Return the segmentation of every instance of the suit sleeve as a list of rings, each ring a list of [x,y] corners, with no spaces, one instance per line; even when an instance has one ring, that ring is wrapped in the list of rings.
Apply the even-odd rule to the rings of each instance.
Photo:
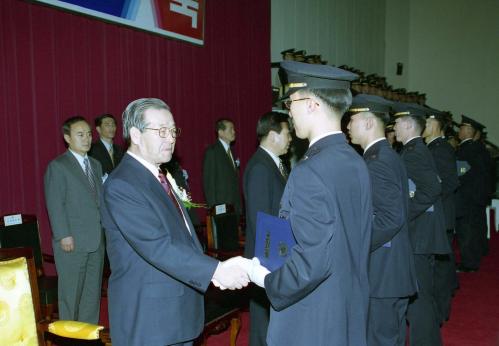
[[[374,251],[392,239],[402,228],[406,221],[406,214],[401,208],[406,202],[401,199],[408,197],[403,194],[402,186],[400,186],[400,178],[395,175],[393,169],[383,162],[378,160],[368,161],[368,166],[372,184],[374,213],[372,238],[371,243],[371,251]]]
[[[166,212],[162,207],[155,206],[147,199],[145,195],[129,183],[119,180],[114,180],[111,184],[107,184],[104,196],[104,203],[111,217],[126,240],[130,245],[143,259],[170,276],[201,291],[206,291],[217,266],[218,261],[197,251],[187,242],[175,240],[171,237],[172,232],[179,231],[172,228],[179,225],[171,222],[166,228],[157,215],[158,212]]]
[[[272,214],[272,202],[268,190],[272,188],[272,174],[266,166],[260,163],[257,163],[247,172],[245,184],[246,190],[246,214],[248,226],[246,235],[245,252],[246,257],[251,258],[254,256],[255,241],[256,235],[256,215],[259,210],[268,214]]]
[[[216,179],[215,175],[216,171],[216,162],[214,152],[212,148],[208,148],[205,153],[203,163],[203,187],[207,205],[210,207],[214,206],[216,202],[215,199],[216,183]]]
[[[421,155],[416,151],[409,151],[404,159],[406,164],[408,177],[415,183],[416,189],[414,197],[409,199],[409,220],[413,220],[423,213],[437,201],[441,193],[441,185],[437,175],[428,159],[432,159],[431,154],[428,158]]]
[[[267,275],[265,279],[265,287],[267,295],[273,307],[278,311],[290,306],[303,298],[331,275],[333,238],[337,216],[333,214],[334,208],[325,204],[328,199],[327,193],[328,189],[323,185],[321,180],[309,170],[301,170],[296,166],[295,173],[291,176],[287,186],[291,185],[294,191],[290,191],[290,203],[293,207],[289,215],[292,229],[297,243],[286,262],[280,269]]]
[[[64,175],[65,169],[63,166],[56,161],[52,161],[48,166],[44,178],[44,185],[46,204],[50,221],[54,241],[58,241],[66,237],[72,236],[69,224],[68,216],[66,211],[67,193],[67,181]]]

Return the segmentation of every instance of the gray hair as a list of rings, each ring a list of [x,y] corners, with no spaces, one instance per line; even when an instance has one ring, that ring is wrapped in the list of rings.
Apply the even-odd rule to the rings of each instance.
[[[126,108],[122,115],[123,127],[123,136],[125,140],[130,140],[130,130],[133,126],[138,129],[142,132],[147,126],[147,124],[144,120],[144,113],[149,109],[154,109],[159,110],[164,109],[170,112],[170,107],[163,101],[159,99],[155,98],[141,98],[143,99],[138,99],[130,103]]]

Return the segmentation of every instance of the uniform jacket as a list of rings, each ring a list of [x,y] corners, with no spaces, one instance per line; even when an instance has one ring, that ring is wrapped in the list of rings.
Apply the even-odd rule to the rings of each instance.
[[[182,209],[187,218],[192,235],[189,232],[183,219],[157,179],[140,163],[129,155],[125,155],[121,163],[112,173],[105,183],[102,206],[102,218],[106,236],[108,256],[111,268],[108,291],[110,326],[113,343],[122,346],[168,345],[193,339],[199,335],[203,328],[204,320],[204,309],[203,294],[209,284],[217,265],[217,261],[204,255],[192,225],[182,205]]]
[[[417,254],[446,254],[451,252],[446,233],[445,221],[441,199],[441,184],[436,167],[431,154],[421,137],[416,137],[404,145],[401,155],[407,170],[408,178],[414,182],[416,189],[413,196],[409,201],[409,232],[414,253]]]
[[[363,161],[347,143],[344,134],[334,134],[319,140],[310,147],[302,161],[295,166],[289,178],[283,195],[280,216],[288,219],[297,243],[285,264],[278,270],[265,277],[265,288],[272,306],[267,338],[268,345],[352,345],[359,346],[366,345],[366,326],[369,296],[368,265],[371,237],[372,204],[369,174]]]
[[[464,161],[468,163],[469,169],[463,174],[459,176],[459,185],[456,196],[456,216],[459,217],[463,216],[470,211],[470,207],[480,208],[485,205],[485,199],[483,185],[481,180],[485,178],[486,163],[484,161],[478,145],[471,139],[460,144],[456,152],[456,159],[459,161]]]
[[[455,207],[455,193],[459,184],[457,173],[456,158],[454,149],[444,138],[438,137],[428,144],[428,147],[433,157],[440,178],[442,182],[441,184],[442,190],[442,201],[445,218],[446,230],[454,229],[456,216]]]
[[[400,157],[390,146],[386,139],[373,144],[363,155],[369,171],[372,185],[373,213],[373,229],[371,245],[371,254],[369,268],[370,297],[383,298],[407,297],[415,293],[417,289],[413,250],[410,241],[408,227],[408,193],[407,175],[404,165]]]

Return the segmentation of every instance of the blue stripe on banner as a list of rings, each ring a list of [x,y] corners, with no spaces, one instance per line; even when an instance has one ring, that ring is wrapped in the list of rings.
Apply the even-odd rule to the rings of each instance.
[[[68,3],[89,9],[118,17],[130,19],[134,18],[136,16],[140,0],[108,0],[104,1],[100,0],[59,0],[62,2]]]

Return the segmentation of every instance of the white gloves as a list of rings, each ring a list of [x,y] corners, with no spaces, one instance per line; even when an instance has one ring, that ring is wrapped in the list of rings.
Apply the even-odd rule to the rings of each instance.
[[[270,271],[261,265],[257,257],[255,257],[251,260],[238,256],[219,263],[212,279],[213,284],[223,290],[228,289],[232,290],[246,287],[250,280],[260,287],[264,288],[264,280],[266,276]]]
[[[251,267],[251,261],[242,257],[238,256],[225,261],[219,263],[212,278],[213,284],[223,290],[228,289],[232,290],[236,289],[240,289],[247,286],[249,282],[249,278],[247,272],[247,268]]]
[[[251,271],[248,272],[248,273],[250,280],[260,287],[265,288],[264,285],[265,276],[271,272],[268,269],[261,265],[258,259],[258,258],[255,257],[251,260],[252,264]]]

